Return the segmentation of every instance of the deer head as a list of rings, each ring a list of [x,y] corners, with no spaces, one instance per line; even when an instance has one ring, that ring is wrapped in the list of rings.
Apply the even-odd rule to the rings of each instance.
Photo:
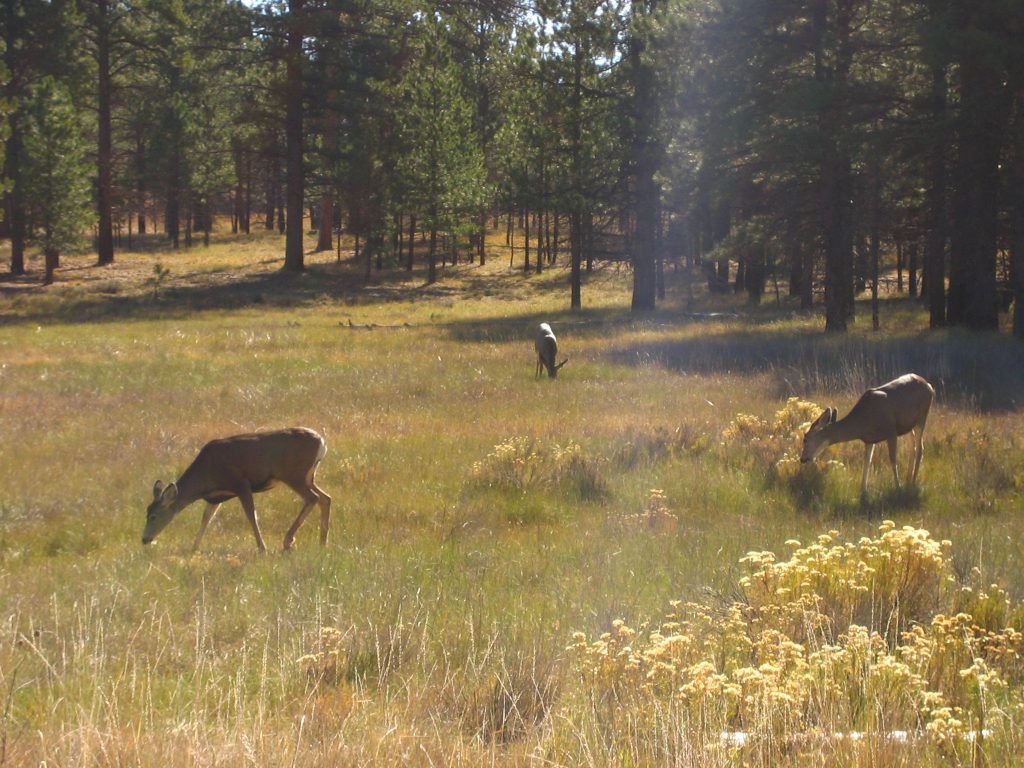
[[[142,544],[150,544],[160,532],[164,529],[177,513],[174,503],[178,497],[178,489],[175,483],[165,484],[158,479],[153,488],[154,497],[147,509],[146,516],[146,523],[142,538]]]
[[[836,422],[837,412],[835,408],[826,408],[824,412],[813,422],[804,436],[803,448],[800,459],[801,463],[807,463],[814,460],[829,444],[828,435],[826,428]]]

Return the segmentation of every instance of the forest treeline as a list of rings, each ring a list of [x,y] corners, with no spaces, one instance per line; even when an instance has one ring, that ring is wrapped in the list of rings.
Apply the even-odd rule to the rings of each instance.
[[[1024,336],[1024,6],[1017,0],[294,0],[247,4],[231,0],[6,0],[0,22],[3,49],[4,235],[11,243],[10,271],[22,275],[29,245],[43,251],[49,278],[63,251],[83,232],[93,232],[99,264],[113,262],[118,243],[158,235],[183,248],[207,237],[215,217],[239,232],[279,228],[285,239],[284,269],[303,270],[303,218],[309,215],[321,250],[333,249],[339,232],[354,233],[367,269],[410,269],[424,258],[430,282],[448,258],[485,260],[484,229],[505,226],[527,270],[541,271],[560,257],[570,263],[571,306],[581,306],[581,276],[597,259],[628,258],[633,268],[633,310],[651,310],[662,295],[665,263],[696,269],[712,290],[746,291],[755,302],[770,283],[807,308],[823,300],[827,330],[844,331],[854,315],[854,297],[897,275],[898,287],[926,303],[932,324],[994,329],[1012,301],[1014,334]]]

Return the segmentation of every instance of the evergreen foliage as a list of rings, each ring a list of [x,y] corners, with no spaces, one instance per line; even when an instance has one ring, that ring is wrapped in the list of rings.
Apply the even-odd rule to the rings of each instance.
[[[286,232],[287,267],[304,269],[302,233],[319,229],[317,250],[330,249],[335,231],[357,236],[368,271],[425,261],[432,282],[450,257],[487,258],[482,231],[503,215],[511,261],[537,271],[561,260],[570,270],[570,307],[582,307],[583,276],[598,259],[629,260],[634,271],[633,309],[649,312],[662,294],[665,261],[710,278],[709,288],[761,291],[766,279],[782,280],[801,309],[823,304],[827,330],[843,331],[855,319],[856,297],[877,291],[895,267],[900,288],[927,301],[933,327],[949,323],[992,329],[1020,287],[1024,193],[1021,126],[1024,59],[1016,42],[1024,31],[1024,10],[1002,0],[882,0],[616,0],[435,2],[431,0],[297,0],[249,6],[225,0],[85,0],[79,3],[11,0],[0,21],[4,44],[5,169],[10,181],[5,225],[12,242],[12,272],[22,272],[25,206],[18,187],[25,152],[21,115],[34,82],[51,75],[68,90],[95,149],[99,261],[114,258],[108,230],[128,226],[148,235],[157,219],[175,246],[229,215],[233,231],[245,233],[262,208],[265,227]],[[416,233],[429,233],[432,246],[417,247]]]

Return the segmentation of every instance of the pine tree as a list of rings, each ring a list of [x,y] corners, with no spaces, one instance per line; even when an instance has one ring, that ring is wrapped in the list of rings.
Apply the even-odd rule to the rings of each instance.
[[[29,239],[38,243],[45,256],[46,283],[52,282],[54,271],[59,265],[59,254],[81,238],[84,230],[92,220],[87,149],[81,137],[81,117],[72,104],[66,88],[51,78],[45,78],[32,89],[26,110],[24,194],[29,213]]]

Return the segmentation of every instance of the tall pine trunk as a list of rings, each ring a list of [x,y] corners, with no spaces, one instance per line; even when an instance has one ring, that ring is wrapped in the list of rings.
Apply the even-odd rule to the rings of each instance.
[[[929,152],[928,163],[928,175],[925,202],[926,230],[924,261],[925,282],[924,289],[929,309],[930,327],[937,328],[946,324],[946,283],[945,252],[947,227],[946,218],[946,132],[942,127],[946,122],[947,86],[945,65],[940,63],[933,66],[930,102],[930,119],[935,131]]]
[[[987,68],[972,55],[963,56],[960,68],[961,110],[959,122],[952,215],[951,258],[948,316],[950,322],[974,328],[998,328],[998,307],[996,285],[996,262],[998,231],[998,193],[1000,185],[1000,162],[1005,116],[1005,99],[1001,73]]]
[[[1017,91],[1014,124],[1014,163],[1012,173],[1011,200],[1013,215],[1013,237],[1011,247],[1011,284],[1014,310],[1012,322],[1012,333],[1015,338],[1024,340],[1024,86]]]
[[[286,77],[287,83],[285,132],[286,136],[286,202],[287,210],[285,256],[284,269],[290,271],[301,271],[305,270],[303,249],[304,203],[303,150],[303,100],[302,96],[303,76],[303,13],[304,0],[289,0],[289,13],[286,52]]]
[[[137,218],[137,226],[139,235],[144,236],[147,230],[146,211],[146,171],[145,144],[140,131],[136,139],[136,153],[135,157],[136,179],[136,198],[135,203]]]
[[[658,163],[655,132],[657,103],[654,71],[643,56],[647,44],[641,37],[643,31],[635,28],[629,51],[633,85],[633,139],[631,148],[634,178],[634,195],[633,206],[635,233],[632,245],[633,279],[631,312],[638,313],[654,310],[656,301],[656,288],[655,251],[657,243],[657,214],[660,189],[655,179]],[[655,0],[633,4],[634,10],[646,4],[645,13],[654,12]]]
[[[11,273],[16,276],[25,274],[26,213],[22,188],[23,131],[18,99],[21,84],[16,59],[19,53],[19,45],[21,16],[16,8],[17,2],[5,2],[5,38],[4,58],[7,65],[8,80],[4,88],[4,93],[9,104],[14,105],[14,110],[7,116],[8,136],[6,143],[5,163],[1,171],[5,174],[10,183],[6,198],[7,214],[11,244]]]
[[[111,51],[109,6],[107,0],[96,0],[97,18],[96,40],[98,103],[98,116],[97,129],[98,139],[97,172],[98,237],[97,242],[98,264],[103,265],[113,263],[114,255],[112,220],[112,166],[111,81],[110,58]]]
[[[581,309],[581,272],[583,248],[583,223],[581,207],[583,203],[582,160],[582,76],[584,49],[581,40],[577,39],[574,46],[573,69],[573,88],[571,98],[571,136],[570,183],[571,187],[570,232],[570,273],[571,309]]]
[[[850,189],[850,161],[840,139],[844,108],[841,95],[844,91],[850,65],[849,37],[850,29],[849,2],[845,0],[838,1],[833,22],[830,29],[827,0],[816,0],[813,12],[815,43],[815,79],[821,84],[824,94],[818,116],[821,154],[820,179],[825,268],[825,298],[826,332],[843,332],[847,331],[847,322],[853,315],[852,288],[852,234],[849,205]],[[834,51],[825,50],[830,43],[836,47]],[[828,59],[834,60],[830,67],[826,63]]]
[[[437,214],[436,209],[431,211],[431,223],[429,239],[428,262],[428,276],[427,280],[428,284],[432,284],[436,282],[437,276],[437,259],[436,255],[437,235],[437,228],[436,223]]]
[[[414,250],[417,222],[417,218],[414,212],[410,216],[410,220],[408,234],[408,252],[406,262],[406,271],[412,272],[414,264]]]

